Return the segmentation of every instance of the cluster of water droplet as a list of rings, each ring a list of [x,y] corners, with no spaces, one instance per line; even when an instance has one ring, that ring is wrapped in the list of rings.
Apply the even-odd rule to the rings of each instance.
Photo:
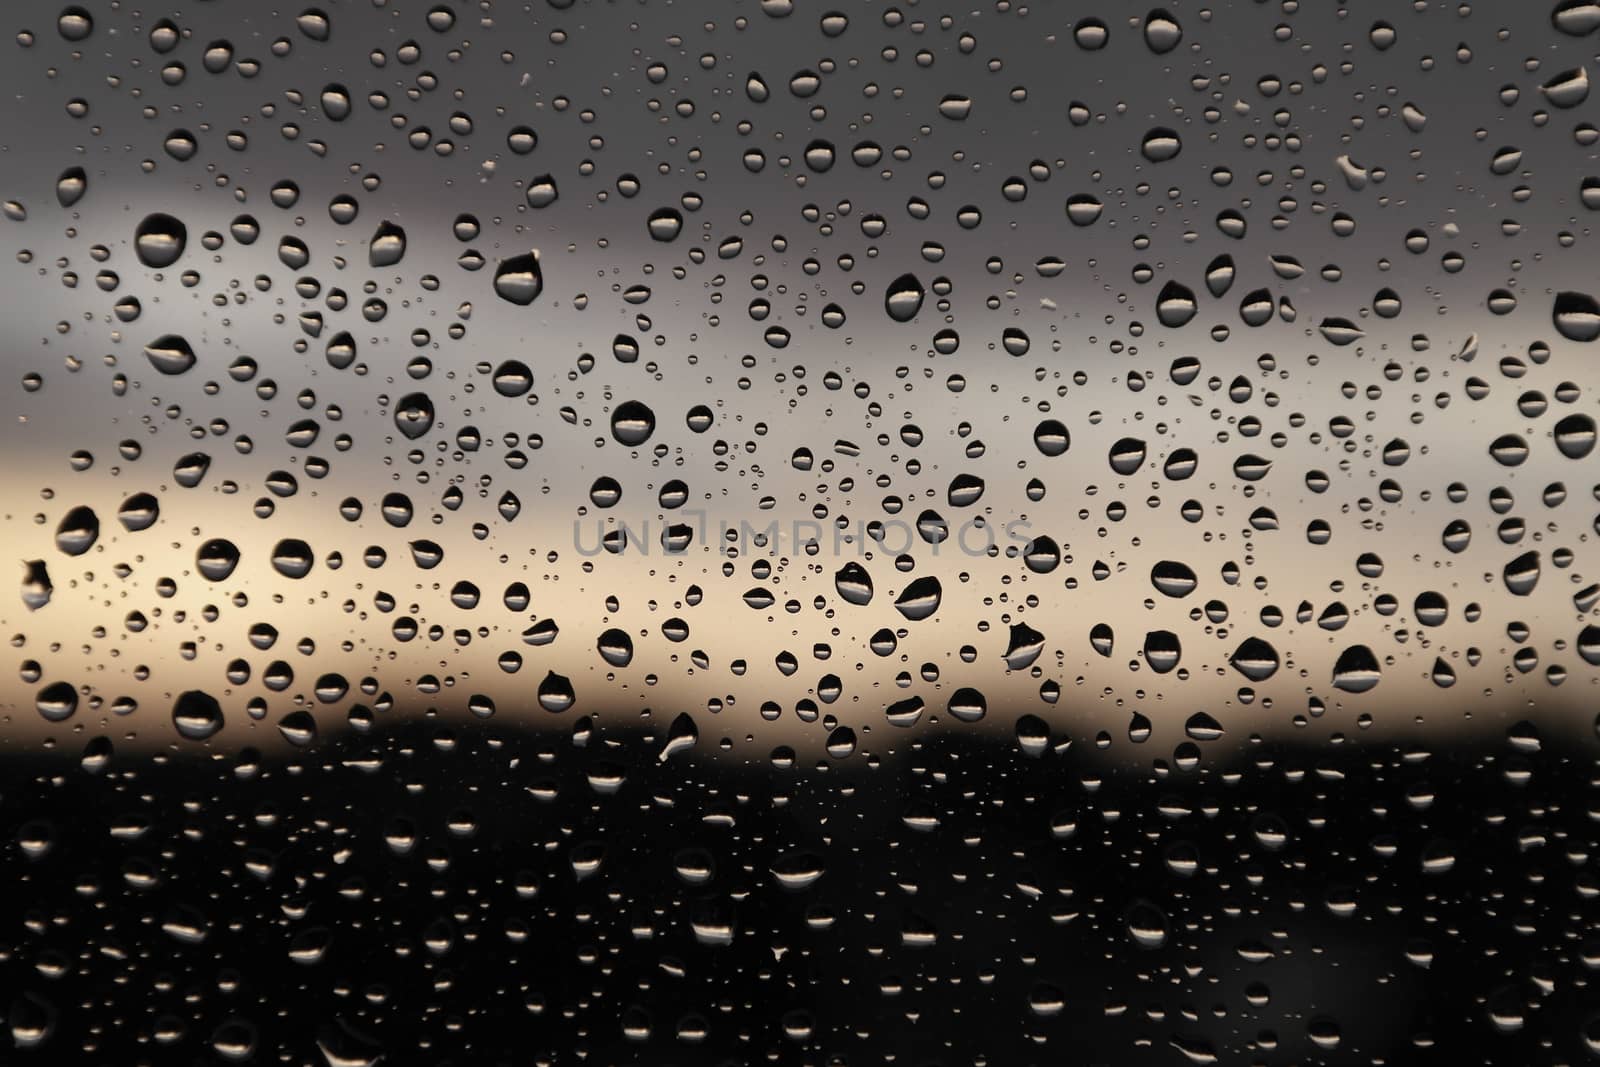
[[[1538,713],[1580,687],[1578,735],[1592,734],[1600,581],[1593,576],[1598,304],[1586,251],[1600,194],[1587,101],[1600,6],[1567,0],[1512,33],[1493,11],[1301,12],[1298,4],[1075,17],[1003,1],[970,18],[896,6],[821,13],[771,0],[646,39],[666,18],[551,2],[534,13],[486,4],[260,13],[251,31],[211,36],[223,19],[70,6],[15,36],[37,133],[9,139],[10,158],[61,156],[54,182],[9,168],[15,381],[9,537],[23,570],[12,635],[31,738],[76,739],[86,771],[105,773],[116,747],[245,752],[377,733],[383,720],[558,722],[567,736],[639,731],[655,763],[711,749],[766,768],[881,762],[921,751],[923,732],[993,731],[1034,760],[1138,746],[1140,773],[1161,781],[1325,720],[1322,737],[1512,716],[1514,746],[1539,748]],[[1119,919],[1133,945],[1159,950],[1172,932],[1162,908],[1143,902]],[[784,892],[806,892],[825,867],[805,851],[771,868]],[[243,1023],[210,1042],[224,1060],[255,1053]],[[1027,1000],[1036,1021],[1062,1012],[1061,990],[1042,982]],[[705,946],[736,937],[714,907],[692,926]],[[1221,64],[1219,22],[1259,43]],[[1307,1031],[1316,1049],[1339,1047],[1339,1024],[1319,1017]],[[764,70],[747,70],[740,35],[765,35]],[[27,1003],[11,1024],[19,1045],[43,1037]],[[1172,1043],[1195,1063],[1218,1053],[1186,1038]],[[1417,704],[1462,683],[1454,703]],[[911,921],[903,945],[935,940]],[[697,853],[675,873],[698,885]]]

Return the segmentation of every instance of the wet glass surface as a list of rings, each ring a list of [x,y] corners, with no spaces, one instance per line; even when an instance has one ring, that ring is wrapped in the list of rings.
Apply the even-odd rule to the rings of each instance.
[[[1597,4],[1118,6],[604,2],[63,5],[11,3],[0,132],[6,392],[0,530],[18,585],[0,605],[12,665],[0,675],[0,859],[14,903],[0,932],[5,1062],[331,1064],[1575,1064],[1600,1059],[1596,879],[1600,310],[1593,234],[1600,182],[1588,69],[1600,61]]]

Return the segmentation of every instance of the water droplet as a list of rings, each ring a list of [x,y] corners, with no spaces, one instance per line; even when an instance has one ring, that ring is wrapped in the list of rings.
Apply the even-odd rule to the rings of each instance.
[[[224,724],[223,712],[217,700],[205,692],[197,690],[189,690],[180,694],[173,705],[172,718],[174,726],[181,737],[193,741],[204,741],[216,734]]]
[[[909,322],[916,317],[922,306],[926,292],[921,282],[915,275],[908,273],[900,276],[890,283],[885,294],[885,310],[891,320],[901,323]]]
[[[405,231],[398,225],[385,219],[380,223],[369,242],[369,265],[374,268],[384,268],[396,265],[402,260],[406,252],[407,242]]]
[[[151,213],[143,218],[135,229],[135,244],[137,257],[144,266],[154,269],[161,269],[172,265],[183,255],[187,241],[187,228],[181,221],[170,215],[162,213]]]
[[[537,251],[531,251],[500,261],[494,277],[494,290],[502,299],[520,306],[531,305],[543,290],[543,279]]]
[[[1570,341],[1585,343],[1600,339],[1600,304],[1589,294],[1563,290],[1556,295],[1552,311],[1554,325],[1560,335]]]
[[[188,342],[182,336],[167,334],[151,342],[144,347],[144,354],[154,368],[161,374],[172,376],[183,374],[195,365],[197,358]]]
[[[81,200],[87,190],[87,175],[84,168],[75,166],[68,168],[61,173],[56,182],[56,194],[59,205],[64,208],[69,208]]]
[[[427,434],[434,424],[435,416],[434,406],[430,396],[416,391],[403,397],[394,406],[393,420],[396,427],[407,440],[416,440]]]

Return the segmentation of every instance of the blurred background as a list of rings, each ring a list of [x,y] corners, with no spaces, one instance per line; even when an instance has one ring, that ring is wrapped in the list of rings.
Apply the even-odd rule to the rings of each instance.
[[[1063,5],[502,3],[195,4],[172,10],[14,3],[3,130],[5,410],[0,525],[19,583],[0,607],[15,667],[0,679],[0,817],[25,911],[0,937],[14,1046],[83,1062],[1059,1062],[1579,1062],[1600,1047],[1592,1007],[1597,628],[1593,214],[1600,197],[1587,86],[1600,19],[1594,6],[1178,4],[1145,12]]]

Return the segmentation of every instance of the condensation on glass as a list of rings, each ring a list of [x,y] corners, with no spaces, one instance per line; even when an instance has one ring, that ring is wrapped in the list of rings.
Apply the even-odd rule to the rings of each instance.
[[[1070,4],[493,2],[143,5],[12,2],[0,141],[6,390],[0,529],[18,584],[0,606],[11,652],[0,682],[0,837],[13,908],[0,936],[5,1062],[379,1064],[1579,1063],[1600,1058],[1596,697],[1600,674],[1597,434],[1600,164],[1589,68],[1600,62],[1600,4]]]

